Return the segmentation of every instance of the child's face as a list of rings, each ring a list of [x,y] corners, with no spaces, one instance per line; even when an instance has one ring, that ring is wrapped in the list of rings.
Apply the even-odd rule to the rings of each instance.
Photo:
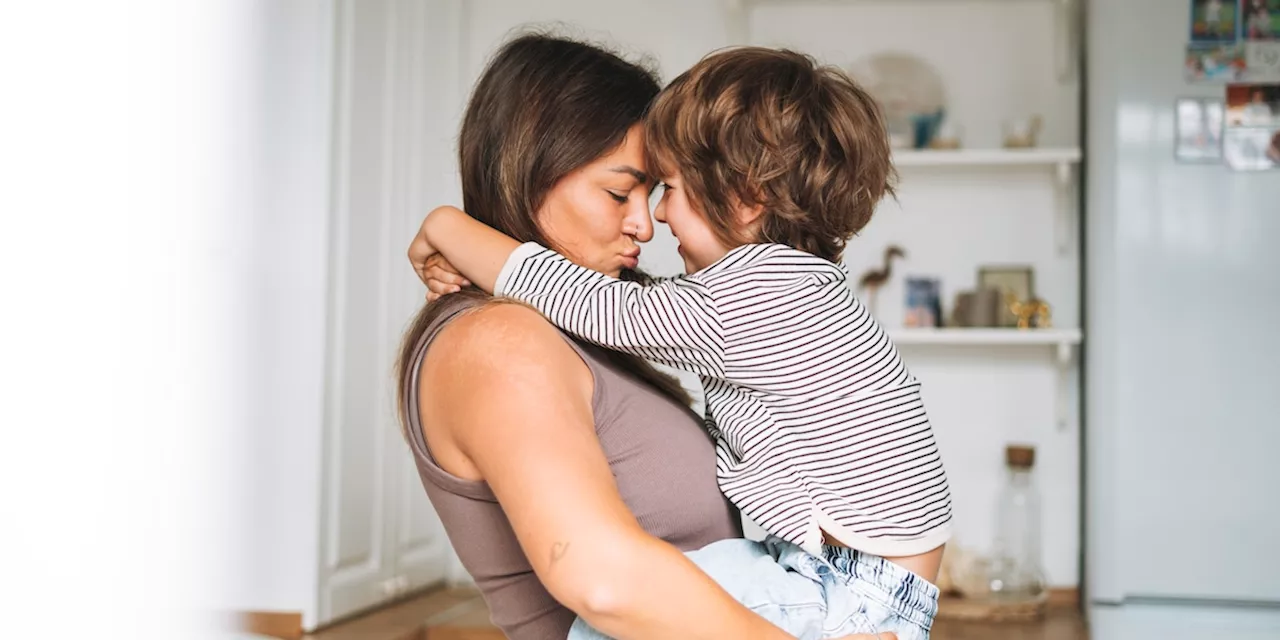
[[[731,247],[725,246],[713,231],[702,212],[695,209],[688,199],[681,176],[677,173],[664,179],[665,190],[654,210],[655,219],[668,225],[679,243],[678,250],[683,260],[687,273],[693,273],[713,264],[727,254]]]

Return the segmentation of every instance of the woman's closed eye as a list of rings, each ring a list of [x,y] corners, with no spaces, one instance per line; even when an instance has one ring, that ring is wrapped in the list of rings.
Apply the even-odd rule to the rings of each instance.
[[[610,196],[612,198],[620,204],[626,204],[629,200],[629,195],[626,193],[619,194],[619,193],[612,190],[605,189]]]

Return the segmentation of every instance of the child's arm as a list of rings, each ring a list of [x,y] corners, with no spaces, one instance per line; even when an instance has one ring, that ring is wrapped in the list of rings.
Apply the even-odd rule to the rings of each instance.
[[[605,347],[623,351],[701,375],[723,378],[724,330],[706,287],[695,278],[674,278],[649,287],[619,280],[574,264],[555,253],[532,243],[523,245],[454,208],[444,206],[428,215],[409,254],[416,267],[434,252],[440,252],[463,276],[485,291],[518,299],[538,309],[554,324],[576,336]]]
[[[438,252],[458,271],[472,283],[486,292],[492,293],[497,276],[513,251],[520,246],[519,242],[467,215],[456,207],[444,206],[433,210],[424,220],[409,250],[410,260],[420,277],[426,280],[427,259]]]

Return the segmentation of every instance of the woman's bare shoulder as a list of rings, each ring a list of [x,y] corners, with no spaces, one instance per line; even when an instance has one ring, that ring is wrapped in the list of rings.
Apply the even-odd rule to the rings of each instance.
[[[477,397],[500,393],[514,385],[543,387],[549,391],[571,392],[584,390],[589,399],[592,384],[589,370],[559,331],[535,310],[517,303],[493,302],[466,312],[448,324],[433,341],[424,364],[423,383],[440,391],[447,388],[457,393],[435,395],[448,403],[474,401]]]
[[[534,310],[517,304],[494,302],[464,313],[450,322],[431,343],[419,382],[419,403],[427,445],[440,466],[453,475],[470,480],[488,479],[475,460],[536,430],[547,442],[580,438],[581,429],[593,430],[591,399],[595,387],[589,368],[553,326]]]

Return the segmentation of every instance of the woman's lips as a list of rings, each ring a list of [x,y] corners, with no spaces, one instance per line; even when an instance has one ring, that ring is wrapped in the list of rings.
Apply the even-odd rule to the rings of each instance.
[[[635,269],[638,265],[638,258],[641,252],[641,251],[638,247],[622,252],[621,258],[622,256],[623,267],[629,269]]]

